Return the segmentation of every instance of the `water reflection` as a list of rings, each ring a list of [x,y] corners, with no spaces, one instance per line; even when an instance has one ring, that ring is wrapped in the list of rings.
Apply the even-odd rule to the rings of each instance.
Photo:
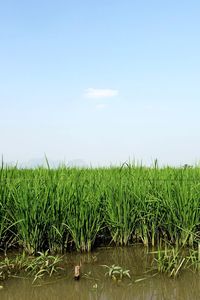
[[[162,276],[153,276],[149,273],[145,273],[149,268],[152,258],[151,256],[147,254],[147,249],[141,246],[135,247],[100,250],[96,251],[91,254],[82,255],[78,254],[70,254],[66,256],[66,278],[59,279],[55,278],[44,282],[42,286],[37,287],[33,287],[30,280],[24,279],[10,279],[5,285],[4,289],[0,291],[0,299],[3,300],[41,300],[69,299],[78,300],[115,300],[133,300],[131,299],[140,300],[174,300],[196,300],[200,299],[200,276],[189,271],[182,273],[180,277],[175,280]],[[124,267],[125,269],[129,269],[132,276],[131,280],[127,279],[119,283],[115,282],[104,276],[105,270],[101,265],[109,265],[118,264]],[[73,269],[75,264],[79,263],[80,261],[82,265],[82,277],[80,281],[73,281]],[[145,280],[135,283],[135,279],[143,278],[147,278]]]

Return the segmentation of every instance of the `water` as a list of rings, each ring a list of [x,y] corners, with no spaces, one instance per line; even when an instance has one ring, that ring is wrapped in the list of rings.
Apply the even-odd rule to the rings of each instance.
[[[60,276],[56,276],[37,282],[33,287],[32,280],[28,279],[11,278],[3,284],[4,288],[0,292],[0,299],[3,300],[53,300],[57,299],[90,300],[124,300],[134,299],[137,300],[174,300],[172,299],[181,300],[196,300],[200,299],[200,276],[190,271],[183,271],[177,279],[173,279],[169,278],[165,275],[156,275],[155,271],[149,271],[152,260],[152,255],[148,255],[146,249],[142,246],[135,246],[127,248],[119,248],[99,249],[91,254],[70,254],[66,255],[64,265],[66,272]],[[106,269],[100,265],[111,265],[113,264],[119,265],[126,269],[130,269],[131,280],[127,278],[120,282],[116,282],[105,276]],[[74,265],[81,263],[81,278],[78,282],[73,279],[74,269]]]

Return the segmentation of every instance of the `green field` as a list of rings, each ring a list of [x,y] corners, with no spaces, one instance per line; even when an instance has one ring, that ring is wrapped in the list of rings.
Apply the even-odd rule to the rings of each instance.
[[[71,249],[76,249],[80,251],[89,251],[96,245],[100,243],[106,245],[111,243],[117,245],[126,245],[136,242],[141,242],[145,245],[158,245],[162,240],[182,246],[187,245],[193,246],[199,240],[200,222],[200,167],[171,168],[173,167],[158,168],[156,164],[150,168],[139,166],[124,165],[120,167],[82,169],[62,167],[55,169],[46,168],[28,169],[21,169],[13,167],[7,167],[2,165],[0,172],[0,249],[6,250],[11,247],[22,248],[30,254],[49,249],[53,252],[61,252]]]

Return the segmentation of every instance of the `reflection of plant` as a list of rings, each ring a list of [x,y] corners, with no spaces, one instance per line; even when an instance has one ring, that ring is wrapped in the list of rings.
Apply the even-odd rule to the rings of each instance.
[[[29,271],[30,275],[34,275],[34,278],[33,283],[38,279],[44,277],[42,276],[47,275],[51,277],[53,273],[57,272],[58,269],[62,269],[57,265],[62,261],[61,257],[57,256],[52,256],[48,255],[48,249],[46,252],[42,253],[43,252],[38,252],[39,256],[33,260],[27,268],[26,271]]]
[[[118,279],[122,280],[124,276],[125,277],[131,278],[130,274],[130,270],[126,270],[119,266],[115,265],[110,266],[104,265],[102,266],[108,269],[108,270],[105,274],[105,276],[108,276],[114,280]]]

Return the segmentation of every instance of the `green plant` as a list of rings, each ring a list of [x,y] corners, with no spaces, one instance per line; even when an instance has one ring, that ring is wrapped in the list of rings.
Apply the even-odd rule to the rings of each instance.
[[[131,177],[127,176],[121,171],[117,174],[113,172],[114,178],[111,177],[109,181],[110,184],[106,187],[105,213],[106,217],[106,222],[110,232],[112,239],[115,244],[123,246],[128,244],[134,231],[136,223],[136,218],[137,218],[135,201],[134,188],[133,182]]]
[[[4,259],[0,261],[0,280],[4,280],[16,274],[27,267],[29,263],[29,259],[25,254],[25,252],[23,252],[23,253],[13,258],[10,258],[6,256],[5,257]]]
[[[85,178],[85,173],[81,173],[76,175],[79,178],[76,178],[75,182],[72,182],[69,190],[68,199],[67,212],[67,217],[66,224],[64,224],[69,232],[78,251],[91,251],[92,246],[94,243],[96,236],[101,229],[103,223],[101,197],[101,193],[100,188],[96,180],[95,176],[89,180]],[[84,175],[83,179],[80,178]]]
[[[105,276],[108,276],[114,280],[121,280],[125,277],[131,278],[130,274],[130,270],[123,269],[122,267],[115,265],[109,266],[105,265],[101,265],[105,268],[109,270],[105,273]]]
[[[99,168],[89,168],[81,169],[62,166],[56,169],[51,169],[49,165],[33,169],[20,169],[16,167],[7,167],[2,163],[0,170],[0,249],[6,253],[7,249],[13,247],[20,247],[31,255],[47,249],[52,253],[62,253],[67,250],[75,247],[78,251],[90,251],[99,237],[106,245],[111,241],[117,245],[124,246],[137,241],[141,242],[145,245],[158,245],[163,239],[174,245],[195,247],[196,242],[196,236],[200,230],[200,167],[196,166],[192,168],[177,168],[167,167],[159,168],[157,162],[151,167],[137,165],[125,164],[121,167]]]
[[[158,271],[159,272],[163,273],[167,273],[169,277],[174,277],[175,279],[182,269],[186,268],[186,257],[182,256],[181,254],[181,250],[176,247],[177,248],[167,246],[166,245],[164,250],[163,250],[159,248],[158,251],[154,252],[157,256],[157,258],[154,258],[154,266]]]
[[[187,264],[188,268],[189,268],[196,271],[200,271],[200,242],[198,242],[198,246],[197,249],[189,249],[189,255],[187,257]]]
[[[62,268],[59,265],[62,260],[62,258],[58,256],[52,256],[48,254],[48,249],[46,252],[42,253],[43,252],[38,252],[39,256],[33,259],[29,264],[26,269],[31,276],[34,276],[33,283],[38,279],[40,279],[45,276],[47,275],[47,276],[51,277],[53,273],[57,272],[57,271]]]

